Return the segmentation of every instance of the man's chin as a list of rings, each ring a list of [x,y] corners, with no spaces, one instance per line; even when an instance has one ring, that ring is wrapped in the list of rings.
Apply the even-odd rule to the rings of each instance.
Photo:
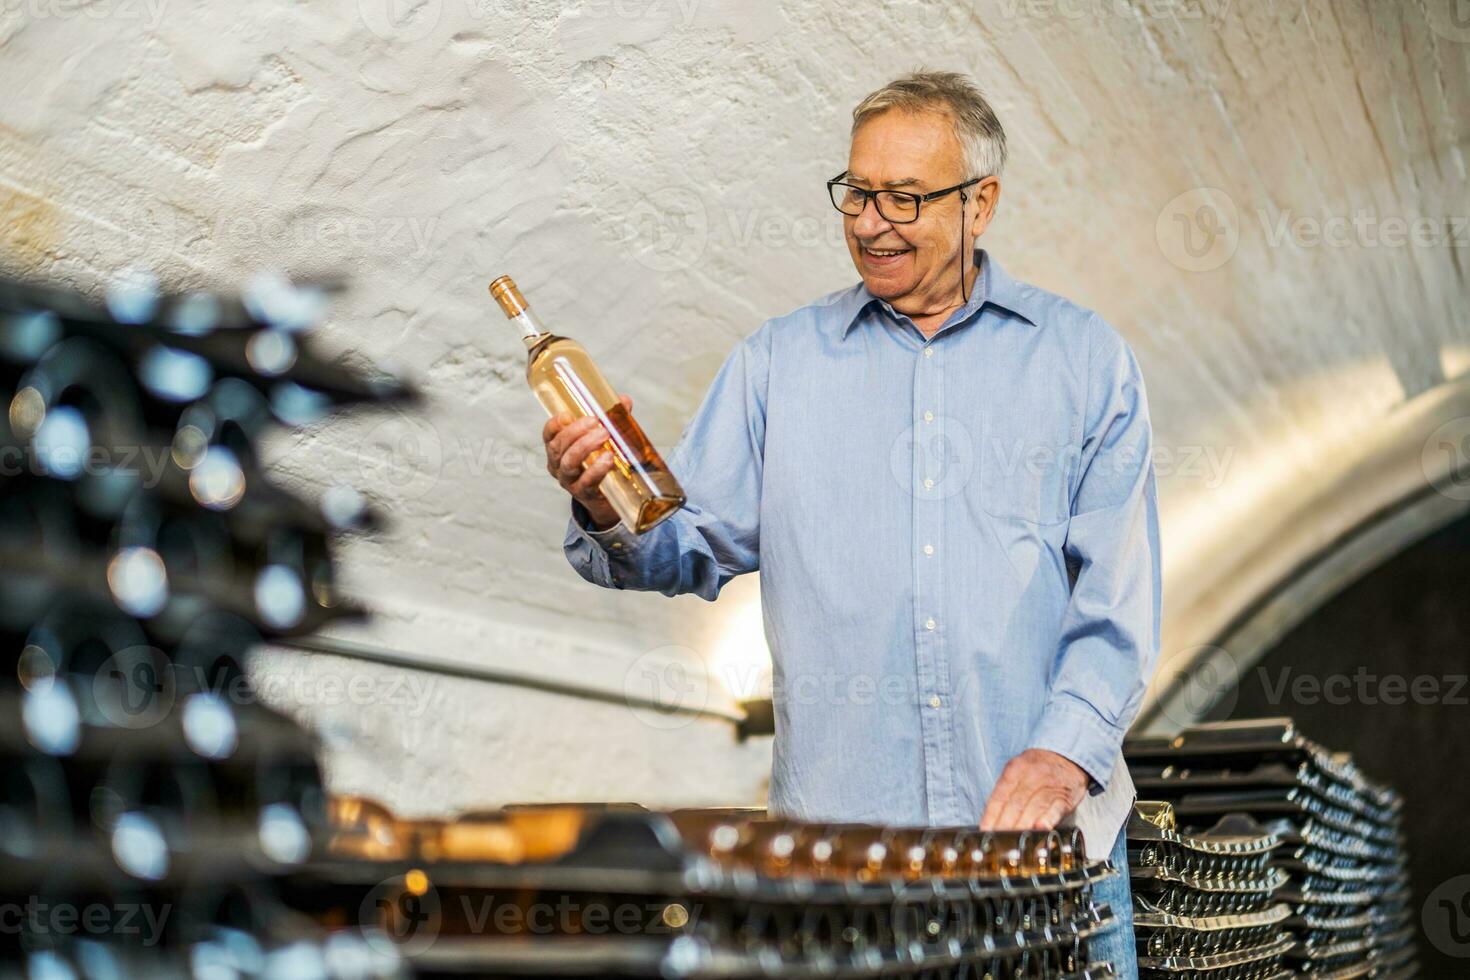
[[[888,276],[864,271],[862,277],[865,285],[870,293],[880,299],[891,302],[896,299],[900,298],[912,291],[914,284],[909,281],[909,277]]]

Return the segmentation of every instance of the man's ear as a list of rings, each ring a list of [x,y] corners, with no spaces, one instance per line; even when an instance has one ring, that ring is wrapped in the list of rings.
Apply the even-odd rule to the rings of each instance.
[[[970,202],[966,205],[970,210],[970,224],[975,240],[983,233],[994,216],[1000,195],[1000,180],[994,177],[988,177],[974,187]]]

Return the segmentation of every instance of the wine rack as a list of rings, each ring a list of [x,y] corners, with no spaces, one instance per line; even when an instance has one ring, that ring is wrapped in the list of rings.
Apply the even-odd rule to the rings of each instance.
[[[200,291],[166,294],[145,274],[120,278],[99,301],[67,289],[0,280],[0,587],[0,643],[7,661],[0,682],[0,915],[0,977],[390,977],[404,975],[400,957],[359,930],[329,930],[285,903],[283,884],[323,831],[327,801],[313,739],[298,724],[258,701],[244,668],[252,646],[363,613],[333,585],[332,542],[338,534],[374,527],[377,518],[355,490],[337,486],[315,505],[272,483],[261,468],[258,440],[274,428],[314,424],[339,409],[412,399],[412,390],[386,373],[341,368],[315,354],[308,333],[325,312],[326,290],[261,275],[238,298]]]
[[[331,926],[354,922],[399,944],[419,976],[865,977],[894,976],[1101,979],[1113,976],[1110,965],[1089,961],[1087,940],[1114,925],[1111,910],[1093,901],[1093,885],[1118,871],[1105,862],[1087,863],[1079,831],[982,833],[972,828],[909,829],[768,819],[762,811],[729,809],[649,811],[636,806],[547,805],[463,814],[449,820],[399,820],[371,800],[334,799],[334,830],[318,857],[294,877],[293,903]]]
[[[1129,738],[1123,749],[1140,797],[1161,802],[1140,804],[1128,830],[1140,963],[1145,976],[1181,980],[1300,977],[1336,980],[1412,977],[1417,971],[1401,800],[1393,790],[1367,779],[1346,755],[1335,754],[1300,734],[1288,718],[1206,724],[1170,737]]]

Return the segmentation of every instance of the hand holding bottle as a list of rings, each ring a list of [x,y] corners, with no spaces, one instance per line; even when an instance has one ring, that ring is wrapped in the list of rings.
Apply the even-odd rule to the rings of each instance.
[[[634,534],[644,534],[683,506],[687,497],[631,413],[631,398],[616,393],[581,344],[546,330],[510,277],[502,275],[490,284],[490,292],[507,317],[519,328],[528,352],[526,380],[551,419],[543,430],[550,472],[567,491],[586,506],[600,531],[621,521]]]
[[[605,428],[594,415],[572,419],[567,412],[548,418],[543,429],[543,440],[546,450],[548,471],[568,493],[586,508],[596,529],[601,530],[613,526],[621,519],[600,488],[601,481],[613,468],[615,457],[613,453],[602,450],[609,436]],[[627,411],[631,412],[632,398],[622,393],[619,397]]]

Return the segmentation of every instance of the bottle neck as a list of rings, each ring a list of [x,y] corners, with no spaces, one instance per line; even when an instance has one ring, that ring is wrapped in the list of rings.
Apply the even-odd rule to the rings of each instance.
[[[520,330],[523,342],[528,349],[532,348],[549,332],[545,326],[528,307],[508,319]]]

